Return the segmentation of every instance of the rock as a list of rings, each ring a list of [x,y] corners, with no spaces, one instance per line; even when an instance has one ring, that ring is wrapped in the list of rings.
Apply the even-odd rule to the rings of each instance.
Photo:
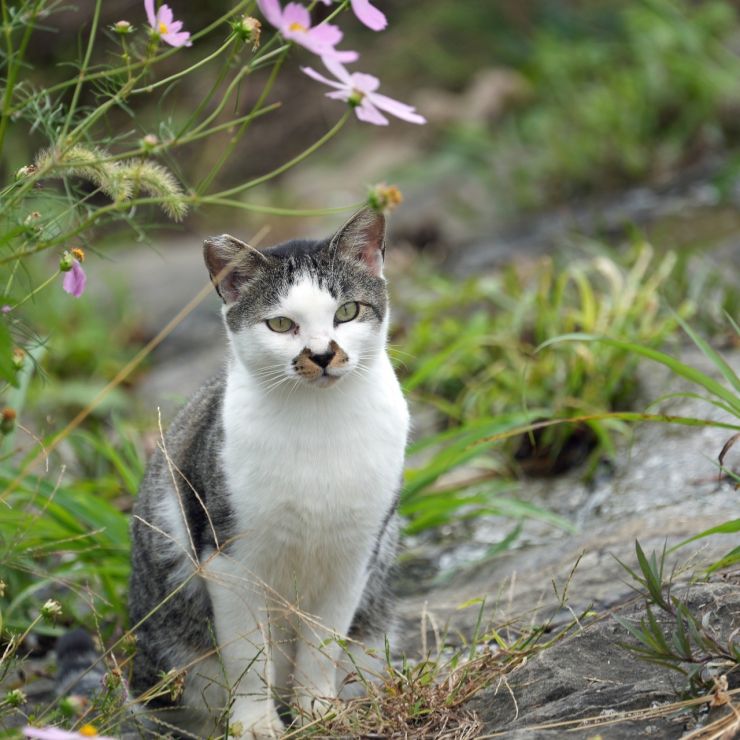
[[[485,733],[503,732],[506,738],[560,738],[569,729],[568,737],[585,740],[601,734],[611,740],[650,736],[665,738],[681,737],[691,717],[687,714],[664,712],[637,718],[623,715],[633,710],[648,710],[675,701],[685,681],[681,674],[639,659],[620,643],[636,643],[615,620],[614,613],[633,623],[645,615],[644,605],[619,608],[604,619],[588,626],[530,659],[506,676],[506,685],[495,685],[481,691],[469,704],[483,722]],[[717,626],[723,642],[740,626],[740,572],[726,582],[699,584],[689,587],[686,602],[694,615]],[[593,720],[577,730],[575,720]],[[598,721],[614,722],[604,726],[597,726]]]

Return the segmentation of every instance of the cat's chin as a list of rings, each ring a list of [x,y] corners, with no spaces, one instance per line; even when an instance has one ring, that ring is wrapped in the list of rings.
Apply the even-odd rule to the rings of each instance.
[[[337,384],[344,376],[338,376],[325,374],[317,377],[317,378],[310,380],[305,380],[306,384],[312,387],[320,388],[324,389],[329,388]]]

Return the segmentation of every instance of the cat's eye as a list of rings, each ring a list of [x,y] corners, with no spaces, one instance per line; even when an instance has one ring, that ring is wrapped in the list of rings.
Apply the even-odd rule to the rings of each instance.
[[[350,321],[356,318],[359,314],[360,304],[356,301],[350,301],[339,307],[335,314],[335,321],[338,323],[342,323]]]
[[[279,333],[284,333],[289,331],[295,327],[295,322],[286,317],[280,316],[265,320],[267,325],[272,331]]]

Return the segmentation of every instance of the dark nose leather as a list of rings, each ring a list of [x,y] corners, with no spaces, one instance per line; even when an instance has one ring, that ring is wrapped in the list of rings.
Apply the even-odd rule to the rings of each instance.
[[[311,361],[318,365],[318,366],[322,368],[326,368],[335,355],[334,351],[321,354],[312,354],[310,357]]]

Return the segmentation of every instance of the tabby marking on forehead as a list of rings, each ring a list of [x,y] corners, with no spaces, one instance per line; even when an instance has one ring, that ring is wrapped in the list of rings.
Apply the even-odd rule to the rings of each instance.
[[[263,252],[266,261],[257,263],[250,277],[242,287],[238,301],[228,307],[225,314],[228,327],[234,333],[246,326],[256,324],[274,315],[277,308],[297,285],[309,283],[337,301],[337,306],[349,300],[356,300],[369,308],[360,316],[360,320],[375,320],[382,323],[387,311],[387,288],[383,277],[372,274],[356,260],[337,254],[329,242],[301,240],[279,245]],[[251,259],[251,255],[245,254],[245,259]]]

